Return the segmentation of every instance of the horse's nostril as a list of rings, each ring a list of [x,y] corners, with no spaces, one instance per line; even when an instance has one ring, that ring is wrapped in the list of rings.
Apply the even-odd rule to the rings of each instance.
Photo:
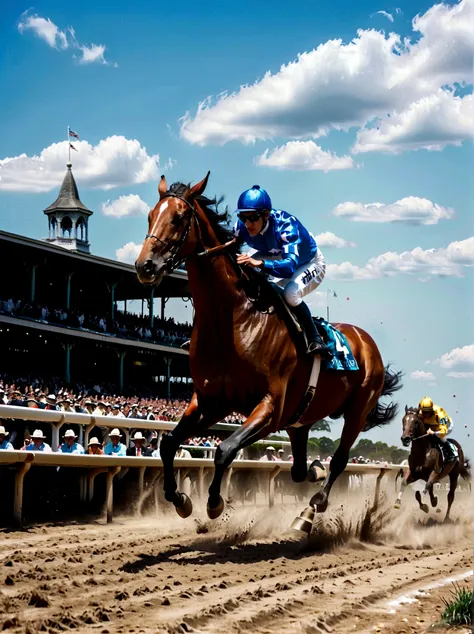
[[[143,266],[143,269],[145,273],[150,273],[153,271],[154,265],[152,260],[151,259],[147,259],[149,260],[146,260]]]

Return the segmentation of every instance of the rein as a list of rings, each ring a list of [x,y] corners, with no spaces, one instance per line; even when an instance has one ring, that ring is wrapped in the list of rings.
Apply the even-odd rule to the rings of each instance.
[[[199,246],[201,250],[195,254],[198,258],[206,256],[207,257],[220,255],[237,242],[236,237],[229,242],[206,249],[203,243],[201,230],[197,215],[197,209],[187,199],[177,194],[171,192],[164,195],[161,199],[172,197],[176,198],[184,202],[191,212],[188,223],[179,240],[174,242],[174,248],[169,248],[173,241],[165,241],[153,234],[146,234],[145,239],[154,239],[165,247],[170,250],[170,255],[165,261],[165,268],[170,273],[176,269],[184,260],[191,257],[178,258],[176,257],[188,237],[192,222],[194,221],[196,228]]]

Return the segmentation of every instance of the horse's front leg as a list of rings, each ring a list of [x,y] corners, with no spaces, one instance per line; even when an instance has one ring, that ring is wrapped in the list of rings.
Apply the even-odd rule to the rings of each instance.
[[[413,477],[412,476],[410,471],[408,471],[408,473],[406,477],[402,477],[402,479],[399,492],[396,500],[394,504],[394,508],[396,509],[400,509],[401,505],[401,500],[404,492],[407,486],[415,481]]]
[[[193,394],[191,401],[175,429],[162,437],[160,448],[160,456],[163,463],[164,485],[164,492],[166,500],[173,503],[178,513],[182,517],[188,517],[192,511],[192,504],[187,496],[177,491],[177,485],[174,472],[174,460],[176,452],[180,446],[186,439],[195,434],[210,427],[215,421],[213,419],[202,417],[198,401],[197,395]]]
[[[215,461],[215,470],[213,480],[209,489],[209,495],[207,509],[208,516],[212,519],[216,518],[224,511],[224,502],[220,494],[222,480],[225,470],[232,462],[236,456],[239,450],[263,438],[268,435],[268,428],[271,422],[275,409],[274,398],[268,394],[255,408],[240,429],[236,430],[231,436],[222,442],[216,450]]]

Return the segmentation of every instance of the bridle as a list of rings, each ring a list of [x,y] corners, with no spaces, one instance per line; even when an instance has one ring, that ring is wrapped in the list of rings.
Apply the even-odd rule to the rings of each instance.
[[[202,238],[200,226],[197,217],[197,210],[187,199],[175,193],[170,192],[161,197],[160,202],[164,199],[171,197],[176,198],[185,203],[190,212],[187,225],[180,238],[176,241],[169,240],[165,241],[153,234],[147,234],[144,239],[154,239],[170,251],[170,255],[165,261],[164,266],[168,273],[170,273],[178,267],[186,258],[176,258],[188,236],[193,221],[195,222],[198,236],[198,243],[202,248]]]
[[[405,416],[412,416],[415,420],[415,421],[412,432],[410,436],[411,441],[415,440],[420,437],[424,437],[424,435],[418,436],[414,436],[417,432],[421,433],[422,431],[420,427],[420,423],[422,423],[422,420],[419,415],[417,411],[415,411],[411,408],[406,412]]]

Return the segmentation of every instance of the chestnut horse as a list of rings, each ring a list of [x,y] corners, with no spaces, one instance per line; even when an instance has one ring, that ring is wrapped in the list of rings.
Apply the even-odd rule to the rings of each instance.
[[[175,429],[163,437],[160,450],[164,468],[164,490],[166,500],[173,503],[181,517],[188,517],[192,511],[192,503],[185,494],[178,492],[173,467],[175,454],[180,444],[193,435],[202,435],[204,431],[234,411],[247,416],[245,423],[219,446],[215,454],[215,470],[209,493],[207,509],[210,518],[219,517],[225,505],[220,493],[223,474],[241,449],[285,428],[291,421],[306,391],[314,358],[306,355],[302,336],[291,337],[285,319],[278,313],[259,312],[246,295],[242,269],[235,262],[236,245],[230,243],[233,235],[228,226],[228,213],[218,213],[217,202],[203,196],[210,173],[204,179],[192,187],[177,182],[168,189],[165,177],[161,178],[158,189],[160,199],[148,216],[148,232],[135,265],[140,283],[157,286],[165,275],[185,260],[195,314],[189,357],[195,391],[187,408]],[[314,399],[297,426],[288,428],[294,459],[291,473],[294,482],[303,482],[307,476],[306,447],[311,424],[328,416],[345,416],[340,444],[330,464],[330,470],[322,488],[310,501],[311,507],[324,512],[332,485],[347,464],[349,451],[361,431],[391,421],[397,409],[393,403],[383,407],[378,401],[380,396],[389,395],[400,387],[400,375],[385,371],[381,356],[373,339],[361,328],[345,324],[336,324],[347,338],[359,368],[355,371],[324,371],[320,374]]]
[[[405,414],[402,421],[402,435],[401,440],[404,446],[412,445],[408,461],[409,468],[402,480],[400,490],[394,508],[400,509],[402,496],[406,486],[418,480],[422,480],[426,482],[423,495],[429,494],[432,507],[437,507],[438,500],[433,491],[433,486],[443,478],[449,475],[450,485],[447,499],[448,505],[444,521],[448,521],[450,510],[454,500],[459,476],[467,480],[471,478],[469,460],[465,461],[464,455],[461,445],[454,439],[450,441],[458,448],[458,459],[443,465],[443,459],[439,447],[439,440],[435,437],[429,435],[417,408],[409,408],[405,405]],[[423,503],[420,491],[416,491],[415,497],[422,511],[427,513],[429,509],[427,504]]]

